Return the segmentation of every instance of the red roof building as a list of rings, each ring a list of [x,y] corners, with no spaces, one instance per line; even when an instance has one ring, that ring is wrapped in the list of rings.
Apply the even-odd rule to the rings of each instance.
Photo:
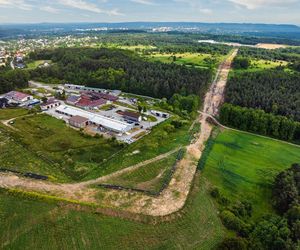
[[[10,101],[16,102],[19,103],[23,103],[25,102],[33,99],[33,96],[20,92],[16,91],[10,91],[12,92],[8,92],[5,96],[5,98],[9,100]]]

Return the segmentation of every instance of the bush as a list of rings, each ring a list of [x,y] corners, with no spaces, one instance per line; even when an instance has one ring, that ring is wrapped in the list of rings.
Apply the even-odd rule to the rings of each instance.
[[[241,201],[243,202],[238,201],[232,206],[230,210],[237,216],[240,217],[251,217],[252,213],[252,204],[250,202],[246,201]]]
[[[225,238],[219,245],[217,248],[217,249],[222,250],[242,250],[247,249],[247,241],[244,239],[237,237],[228,237],[230,238]]]
[[[210,193],[213,198],[219,198],[220,197],[220,193],[218,188],[216,187],[212,189]]]
[[[230,211],[226,210],[224,210],[221,214],[221,219],[225,227],[231,230],[238,232],[242,229],[243,225],[242,226],[242,221],[237,217]]]
[[[233,68],[236,69],[245,69],[249,68],[249,67],[251,63],[249,59],[244,57],[236,57],[233,62]]]

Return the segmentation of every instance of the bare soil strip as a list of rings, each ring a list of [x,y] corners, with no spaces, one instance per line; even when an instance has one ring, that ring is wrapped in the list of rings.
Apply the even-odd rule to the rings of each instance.
[[[154,216],[163,216],[171,214],[181,209],[184,205],[191,188],[192,183],[196,172],[198,162],[200,158],[206,142],[210,135],[213,127],[207,121],[207,117],[216,115],[222,102],[229,72],[232,61],[237,54],[238,50],[236,48],[227,59],[219,68],[215,79],[206,95],[204,103],[204,112],[200,114],[198,119],[201,124],[201,132],[198,138],[191,143],[187,148],[187,152],[184,158],[178,162],[177,169],[168,187],[162,193],[159,197],[152,197],[138,193],[116,190],[101,190],[91,187],[92,184],[97,184],[121,174],[135,170],[150,163],[163,159],[173,153],[178,149],[173,150],[165,154],[106,176],[94,180],[72,184],[55,184],[50,182],[31,180],[23,178],[10,174],[0,174],[0,187],[7,188],[14,188],[48,194],[62,198],[71,199],[84,202],[91,202],[104,207],[108,207],[120,209],[130,212]],[[95,198],[99,191],[104,197],[100,199]]]

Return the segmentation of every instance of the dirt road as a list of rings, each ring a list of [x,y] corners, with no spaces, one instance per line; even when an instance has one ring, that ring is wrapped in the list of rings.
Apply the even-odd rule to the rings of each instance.
[[[220,65],[215,79],[205,97],[203,113],[199,114],[199,120],[201,124],[201,132],[198,138],[190,145],[186,148],[187,152],[184,158],[179,162],[173,177],[168,187],[162,193],[159,197],[152,197],[138,193],[116,190],[101,190],[91,187],[91,184],[96,184],[104,181],[109,178],[114,177],[127,171],[131,171],[145,165],[145,162],[106,176],[90,181],[72,184],[55,184],[50,182],[38,181],[18,177],[11,174],[0,174],[0,186],[6,188],[14,188],[42,193],[62,198],[95,203],[101,206],[116,208],[136,213],[140,213],[153,216],[164,216],[175,212],[182,208],[186,202],[197,167],[198,162],[200,158],[206,142],[210,135],[212,130],[211,126],[207,121],[207,117],[216,115],[223,100],[224,92],[228,76],[232,61],[237,54],[238,50],[236,49],[231,54],[224,63]],[[169,155],[175,152],[171,152],[148,161],[146,163],[153,162]],[[102,193],[101,200],[95,198],[100,191]]]

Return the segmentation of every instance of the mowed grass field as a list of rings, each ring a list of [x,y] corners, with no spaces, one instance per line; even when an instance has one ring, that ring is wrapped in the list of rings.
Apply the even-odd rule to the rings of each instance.
[[[292,164],[300,161],[300,147],[294,146],[283,142],[275,141],[270,139],[235,131],[225,130],[218,135],[206,161],[205,167],[203,171],[205,176],[211,184],[219,188],[224,195],[231,200],[247,200],[252,202],[254,210],[254,217],[265,213],[272,212],[271,197],[271,185],[276,175],[281,171],[287,168]]]
[[[4,193],[0,193],[0,249],[96,249],[205,249],[214,249],[217,244],[221,241],[226,233],[217,215],[217,211],[208,193],[204,179],[198,175],[195,180],[196,184],[185,208],[180,217],[170,221],[154,225],[136,222],[118,218],[105,216],[88,212],[77,211],[66,207],[63,205],[51,204],[38,201],[28,200],[24,198],[11,196]]]

